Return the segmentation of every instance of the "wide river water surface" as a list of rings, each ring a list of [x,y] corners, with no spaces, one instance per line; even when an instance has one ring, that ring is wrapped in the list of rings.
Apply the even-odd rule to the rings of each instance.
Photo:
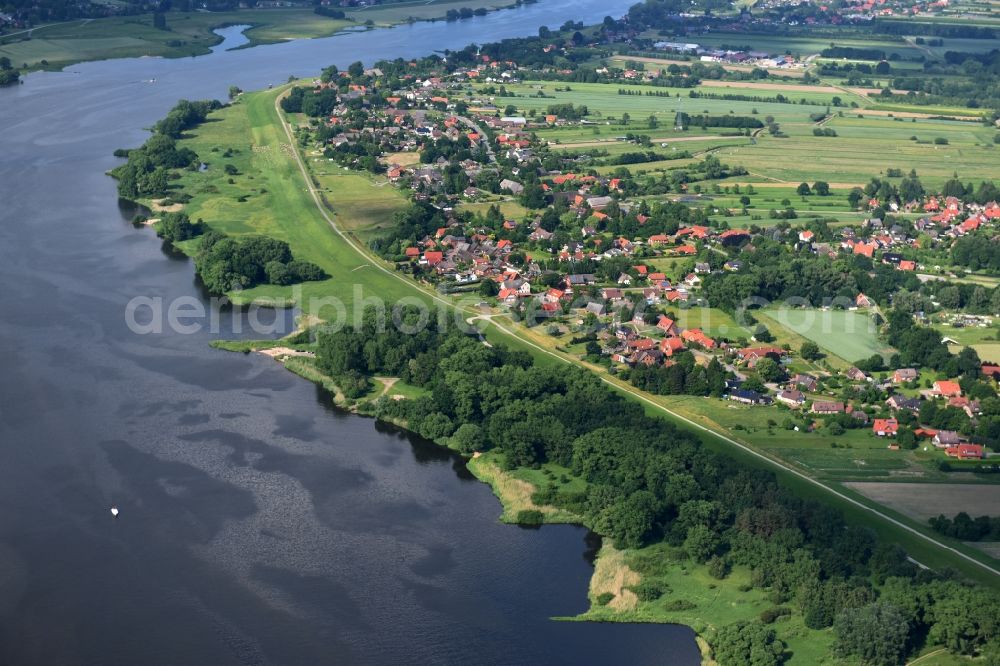
[[[232,28],[212,55],[174,60],[144,58],[79,64],[57,73],[32,73],[22,85],[0,90],[0,469],[0,664],[458,664],[698,664],[693,632],[680,626],[555,622],[549,617],[583,612],[595,543],[584,528],[555,525],[532,531],[498,523],[499,505],[487,486],[472,479],[459,458],[398,431],[330,408],[330,398],[267,358],[212,350],[208,341],[234,331],[136,335],[125,325],[125,305],[134,296],[202,298],[189,261],[166,252],[149,229],[133,229],[105,172],[118,163],[111,151],[143,143],[147,128],[181,99],[224,98],[230,84],[250,90],[284,82],[289,75],[314,76],[324,65],[403,57],[525,34],[572,19],[593,23],[628,6],[596,0],[544,0],[537,4],[452,24],[441,22],[231,51],[246,39]],[[114,502],[122,512],[116,521],[108,511]]]

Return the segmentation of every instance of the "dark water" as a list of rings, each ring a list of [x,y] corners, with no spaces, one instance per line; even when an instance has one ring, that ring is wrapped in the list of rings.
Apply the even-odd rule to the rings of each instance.
[[[570,18],[593,22],[626,6],[595,1],[547,0],[537,5],[459,24],[421,24],[384,31],[235,51],[182,60],[141,59],[82,64],[61,73],[31,74],[24,85],[0,91],[0,441],[0,664],[653,663],[697,663],[692,633],[683,627],[560,623],[546,618],[583,611],[593,545],[582,529],[567,526],[528,530],[498,524],[499,506],[486,486],[472,480],[458,459],[368,420],[332,411],[318,390],[266,358],[216,352],[207,346],[214,333],[135,335],[125,326],[124,306],[135,295],[201,298],[190,262],[164,252],[150,231],[133,229],[104,172],[116,164],[111,151],[143,142],[146,128],[181,98],[222,97],[231,83],[249,90],[285,80],[288,74],[313,75],[325,64],[401,56],[532,32],[543,22],[555,27]],[[123,513],[116,522],[107,511],[113,501]]]

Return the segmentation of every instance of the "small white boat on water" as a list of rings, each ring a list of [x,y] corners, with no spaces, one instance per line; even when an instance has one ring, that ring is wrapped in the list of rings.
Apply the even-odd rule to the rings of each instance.
[[[119,514],[119,510],[116,505],[112,505],[110,509],[110,512],[114,518],[117,518]]]

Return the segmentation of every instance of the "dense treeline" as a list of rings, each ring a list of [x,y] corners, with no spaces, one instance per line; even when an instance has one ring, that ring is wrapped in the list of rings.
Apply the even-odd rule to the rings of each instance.
[[[20,72],[14,68],[9,58],[5,56],[0,58],[0,86],[10,85],[19,82]]]
[[[888,20],[875,20],[874,25],[875,32],[886,34],[905,36],[910,35],[918,35],[940,37],[974,39],[995,39],[998,35],[993,27],[964,23],[924,22],[913,20],[898,21]]]
[[[890,265],[875,263],[864,257],[855,256],[832,258],[807,252],[796,252],[786,244],[761,237],[754,237],[754,249],[742,252],[741,257],[748,268],[744,271],[709,275],[704,278],[703,291],[710,304],[732,312],[750,299],[757,298],[775,302],[799,297],[814,306],[822,306],[837,298],[843,303],[851,303],[860,291],[880,302],[888,302],[891,295],[903,288],[917,290],[920,286],[919,279],[912,272],[900,271]],[[822,225],[812,224],[806,226],[818,230],[817,237],[822,239],[829,231]]]
[[[115,151],[116,156],[127,157],[127,162],[112,170],[111,174],[118,182],[118,192],[121,197],[132,199],[142,197],[161,197],[167,194],[169,178],[168,169],[192,168],[198,164],[198,155],[189,148],[178,148],[175,143],[184,130],[190,129],[204,121],[208,113],[223,106],[216,100],[191,102],[182,99],[169,113],[154,126],[152,135],[139,149]]]
[[[157,122],[154,128],[155,132],[174,139],[179,139],[183,131],[192,128],[205,121],[209,112],[222,108],[222,103],[216,100],[195,101],[181,100],[164,118]]]
[[[126,163],[112,170],[111,175],[116,178],[119,195],[124,198],[133,199],[141,197],[161,197],[167,194],[169,182],[169,169],[189,168],[198,164],[199,159],[197,154],[188,148],[178,148],[174,139],[164,134],[155,133],[140,148],[127,151],[120,151],[116,154],[125,154],[128,158]]]
[[[315,92],[312,88],[299,87],[293,87],[287,96],[282,99],[281,104],[283,110],[287,113],[303,113],[311,117],[319,117],[328,116],[338,104],[338,90],[334,88],[325,88]]]
[[[411,430],[466,452],[496,450],[509,468],[556,462],[587,482],[585,490],[568,492],[555,484],[538,488],[533,499],[580,514],[584,523],[622,547],[634,548],[666,541],[722,579],[735,564],[752,570],[751,585],[766,590],[774,604],[791,604],[803,613],[807,627],[818,629],[833,626],[838,654],[884,664],[899,664],[927,638],[963,655],[991,651],[1000,627],[1000,605],[994,594],[919,570],[896,544],[878,542],[873,532],[848,525],[838,511],[820,503],[798,499],[780,487],[771,473],[742,466],[701,446],[695,437],[664,421],[645,416],[640,406],[605,388],[596,376],[578,369],[534,365],[529,355],[483,344],[456,331],[441,332],[432,321],[412,336],[381,325],[374,309],[368,309],[360,326],[319,335],[317,362],[324,371],[361,393],[372,375],[393,375],[428,392],[424,397],[399,401],[382,399],[375,406],[378,416],[404,421]],[[781,663],[783,650],[773,633],[754,621],[720,629],[715,641],[717,656],[733,663],[749,663],[754,644],[772,657],[758,663]],[[401,323],[417,327],[420,322],[416,312],[403,314]]]
[[[687,351],[673,356],[674,365],[638,366],[628,371],[628,379],[636,387],[652,393],[670,395],[680,394],[721,397],[726,390],[726,380],[729,374],[714,356],[707,366],[696,365],[694,355]]]
[[[760,128],[764,127],[764,123],[760,120],[752,117],[736,116],[729,115],[715,116],[703,114],[692,116],[681,111],[678,115],[678,119],[682,124],[686,128],[694,126],[704,128],[711,127],[742,128]]]
[[[263,236],[249,236],[239,240],[211,230],[203,234],[195,260],[197,272],[208,289],[213,292],[220,293],[253,287],[260,284],[287,285],[303,281],[324,280],[327,276],[323,270],[310,262],[295,260],[287,243]]]
[[[206,228],[201,218],[194,222],[190,220],[189,216],[181,212],[169,212],[163,214],[157,226],[157,234],[165,239],[175,243],[189,240],[203,234]]]
[[[1000,517],[983,515],[973,519],[965,512],[961,512],[950,519],[943,515],[929,519],[930,526],[936,531],[944,535],[963,541],[1000,541]]]
[[[854,60],[884,60],[886,56],[885,52],[881,50],[842,46],[832,46],[821,50],[820,55],[825,58],[847,59]]]
[[[1000,273],[1000,243],[995,239],[990,242],[979,236],[965,236],[956,240],[951,249],[951,259],[956,265],[965,267],[973,271],[983,271],[991,273]]]

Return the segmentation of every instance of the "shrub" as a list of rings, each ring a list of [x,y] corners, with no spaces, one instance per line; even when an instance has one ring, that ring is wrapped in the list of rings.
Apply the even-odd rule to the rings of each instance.
[[[645,602],[654,601],[662,596],[665,592],[664,588],[661,584],[651,581],[642,581],[637,585],[630,588],[635,593],[639,600]]]
[[[595,603],[600,606],[607,606],[615,597],[614,593],[609,592],[605,592],[598,595],[595,600]]]
[[[540,510],[534,509],[528,509],[519,511],[516,518],[516,522],[521,525],[530,526],[541,526],[544,522],[544,515]]]
[[[782,616],[787,616],[791,615],[791,611],[788,607],[780,606],[775,608],[766,609],[760,613],[760,621],[766,624],[770,624]]]

